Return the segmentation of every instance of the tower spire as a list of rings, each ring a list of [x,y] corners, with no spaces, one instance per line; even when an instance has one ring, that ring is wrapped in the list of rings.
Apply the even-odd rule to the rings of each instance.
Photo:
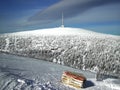
[[[63,11],[62,13],[62,23],[61,27],[64,28],[64,20]]]

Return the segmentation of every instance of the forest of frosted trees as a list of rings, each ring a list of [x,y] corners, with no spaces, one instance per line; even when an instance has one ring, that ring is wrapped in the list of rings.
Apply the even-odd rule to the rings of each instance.
[[[109,37],[82,37],[78,35],[72,35],[74,36],[69,35],[65,36],[66,35],[60,36],[25,36],[13,35],[9,35],[5,34],[0,36],[0,50],[1,52],[5,52],[11,54],[30,57],[48,61],[64,65],[79,69],[95,71],[95,67],[99,68],[99,72],[107,74],[116,76],[120,78],[119,76],[120,74],[120,40],[119,38]]]

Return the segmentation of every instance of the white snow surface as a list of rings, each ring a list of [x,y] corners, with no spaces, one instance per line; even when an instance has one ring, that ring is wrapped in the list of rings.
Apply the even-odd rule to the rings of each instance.
[[[30,31],[25,31],[13,33],[13,34],[24,35],[24,34],[27,35],[25,34],[32,35],[75,35],[81,33],[81,34],[90,33],[91,32],[92,34],[92,31],[88,31],[84,29],[76,28],[70,28],[66,27],[64,28],[58,27],[60,28],[51,28],[45,29],[41,29]]]
[[[63,85],[60,81],[62,73],[66,70],[73,71],[77,72],[82,73],[86,76],[87,79],[86,84],[86,88],[80,90],[119,90],[120,87],[120,81],[118,80],[117,82],[111,81],[109,79],[109,83],[112,82],[112,88],[110,87],[108,83],[100,81],[96,81],[95,78],[95,74],[88,71],[83,71],[79,70],[64,66],[55,64],[56,63],[52,63],[41,60],[37,60],[37,59],[23,57],[11,55],[5,54],[0,53],[0,90],[74,90],[74,89]],[[114,87],[116,84],[118,88],[114,88]]]
[[[63,27],[57,27],[55,28],[41,29],[29,31],[16,32],[11,34],[12,35],[25,36],[23,37],[28,36],[26,37],[31,36],[40,36],[38,35],[48,36],[52,35],[53,36],[59,36],[63,35],[61,36],[72,35],[78,35],[86,37],[100,37],[100,38],[104,37],[102,38],[107,37],[114,37],[114,38],[118,37],[116,38],[120,37],[120,36],[116,36],[108,34],[99,33],[92,31],[80,28],[75,28],[67,27],[61,28]]]
[[[104,81],[105,85],[113,89],[120,90],[120,79],[113,79],[109,78],[105,80]]]
[[[95,74],[89,71],[84,71],[56,64],[55,63],[60,63],[60,61],[55,59],[53,61],[54,63],[51,63],[43,60],[39,60],[31,58],[21,57],[12,55],[2,54],[0,52],[0,90],[75,90],[73,89],[63,85],[60,81],[62,73],[66,70],[71,71],[82,73],[87,77],[86,88],[80,90],[120,90],[120,80],[112,79],[107,79],[103,81],[96,81],[95,78]],[[4,35],[9,36],[19,36],[23,37],[42,36],[40,35],[47,36],[51,36],[49,35],[56,36],[60,36],[77,35],[81,37],[90,38],[90,37],[97,38],[106,38],[111,39],[109,37],[115,38],[119,40],[120,36],[116,36],[112,35],[98,33],[91,31],[83,29],[77,28],[71,28],[67,27],[63,28],[59,27],[61,28],[56,28],[42,29],[30,31],[19,32],[7,34]],[[39,39],[38,38],[34,40],[31,41],[37,43],[31,43],[33,44],[31,48],[31,45],[30,48],[35,49],[32,47],[36,47],[41,45],[43,45],[39,43]],[[5,49],[1,50],[3,51],[7,51],[9,47],[10,41],[8,37],[5,40]],[[89,50],[90,45],[91,47],[91,42],[87,42],[86,50]],[[15,40],[15,44],[16,46],[16,42]],[[19,49],[19,51],[21,50],[23,49]],[[27,49],[29,46],[28,44]],[[119,51],[118,54],[119,56]]]

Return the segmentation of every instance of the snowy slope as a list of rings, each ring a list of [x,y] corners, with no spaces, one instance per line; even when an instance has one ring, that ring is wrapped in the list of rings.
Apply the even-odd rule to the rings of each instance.
[[[32,35],[75,35],[82,34],[80,35],[85,34],[96,33],[94,32],[83,29],[77,28],[72,28],[66,27],[64,28],[60,27],[58,28],[51,28],[45,29],[41,29],[30,31],[26,31],[13,33],[13,34],[18,35],[27,35],[25,34]]]
[[[112,87],[108,84],[101,81],[96,81],[95,78],[95,74],[92,73],[88,71],[83,71],[79,70],[64,66],[55,64],[53,63],[48,62],[30,58],[21,57],[10,55],[4,54],[0,54],[0,90],[75,90],[73,89],[63,85],[60,81],[63,71],[68,70],[77,72],[82,73],[87,77],[86,86],[86,88],[80,90],[119,90],[120,86],[119,87],[120,81],[120,80],[116,80],[119,82],[112,82]],[[114,87],[115,84],[118,87]],[[109,82],[110,84],[110,79]],[[108,80],[107,81],[108,83]]]
[[[38,30],[30,31],[19,32],[0,35],[0,52],[3,52],[17,55],[35,58],[37,58],[38,59],[33,59],[29,58],[14,56],[12,55],[0,54],[0,90],[74,90],[71,88],[67,87],[60,83],[60,81],[61,75],[64,70],[67,70],[79,72],[83,73],[87,78],[88,79],[87,84],[85,90],[119,90],[119,88],[120,84],[119,79],[104,79],[104,80],[100,82],[96,81],[95,76],[95,74],[88,71],[86,70],[89,70],[93,72],[99,71],[100,73],[104,73],[111,77],[112,76],[119,77],[120,73],[120,36],[109,35],[105,34],[98,33],[82,29],[76,28],[52,28],[50,29],[42,29]],[[81,71],[81,69],[85,70],[87,71]],[[63,64],[61,65],[56,65],[58,64]],[[46,61],[50,61],[50,62],[46,62]],[[49,63],[51,62],[55,62],[53,63]],[[70,66],[68,67],[65,66]],[[72,68],[77,68],[75,69]]]
[[[0,35],[0,52],[5,52],[22,56],[30,57],[48,61],[53,62],[71,67],[75,68],[80,69],[95,71],[96,66],[99,69],[96,71],[100,71],[100,73],[104,73],[108,75],[118,77],[120,78],[119,73],[120,75],[120,68],[119,70],[120,64],[120,36],[109,35],[107,34],[98,33],[83,29],[77,28],[71,28],[67,27],[63,28],[59,27],[61,28],[53,28],[36,30],[32,31],[28,31],[12,33]]]
[[[37,36],[41,35],[50,36],[51,35],[58,36],[63,35],[61,36],[66,35],[77,35],[81,36],[94,37],[101,37],[102,39],[102,36],[107,37],[108,35],[108,37],[112,36],[110,37],[115,37],[117,36],[105,34],[93,32],[93,31],[88,30],[80,28],[76,28],[64,27],[65,28],[59,27],[59,28],[55,28],[41,29],[30,31],[26,31],[18,32],[10,34],[10,35],[14,35],[27,36],[35,36],[33,35]]]

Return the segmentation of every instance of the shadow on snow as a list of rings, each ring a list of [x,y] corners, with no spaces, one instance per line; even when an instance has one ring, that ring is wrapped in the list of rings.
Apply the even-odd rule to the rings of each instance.
[[[85,88],[89,88],[90,87],[95,86],[95,85],[92,81],[88,80],[86,81],[85,82],[85,83],[83,87]]]

